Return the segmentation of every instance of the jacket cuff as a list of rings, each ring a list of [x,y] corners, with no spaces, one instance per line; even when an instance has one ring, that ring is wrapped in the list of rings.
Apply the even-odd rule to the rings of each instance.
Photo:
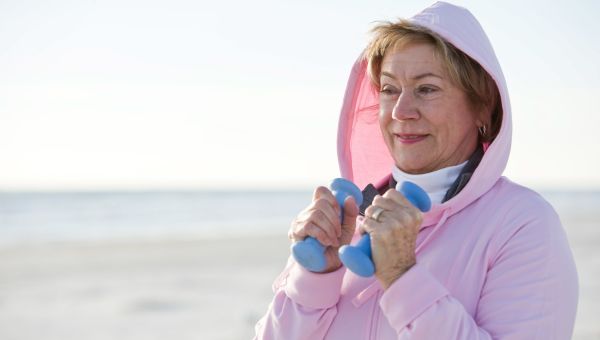
[[[437,301],[450,294],[446,288],[424,267],[417,263],[408,271],[393,283],[383,294],[380,301],[380,307],[391,325],[398,331],[404,328]]]
[[[316,273],[309,271],[300,265],[294,263],[287,278],[284,290],[287,296],[295,302],[301,305],[312,308],[319,309],[329,308],[335,305],[339,301],[341,288],[344,275],[346,270],[344,266],[333,272],[327,273]]]

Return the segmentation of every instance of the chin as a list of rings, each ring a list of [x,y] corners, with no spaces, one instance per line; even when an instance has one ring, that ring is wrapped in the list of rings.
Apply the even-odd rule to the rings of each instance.
[[[400,161],[396,161],[396,166],[401,170],[407,173],[412,174],[420,174],[428,172],[423,165],[415,161],[404,160]]]

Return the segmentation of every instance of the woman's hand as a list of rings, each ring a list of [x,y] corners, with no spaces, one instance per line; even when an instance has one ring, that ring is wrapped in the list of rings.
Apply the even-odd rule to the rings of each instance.
[[[400,277],[416,263],[415,249],[416,245],[416,239],[422,220],[422,213],[415,207],[398,191],[390,189],[383,196],[377,195],[374,199],[372,205],[366,209],[364,221],[360,228],[361,232],[366,232],[370,234],[372,250],[372,258],[375,265],[375,275],[386,290],[394,281]],[[384,210],[377,216],[377,220],[370,218],[379,208]]]
[[[341,266],[341,262],[338,256],[338,249],[343,245],[349,244],[355,231],[356,224],[356,220],[359,210],[354,198],[350,196],[344,201],[344,210],[343,223],[340,222],[340,207],[331,191],[325,187],[320,186],[314,191],[312,203],[298,215],[291,225],[288,235],[293,242],[304,240],[307,236],[311,236],[319,241],[322,245],[326,246],[325,253],[327,264],[324,272],[329,272],[337,270]]]

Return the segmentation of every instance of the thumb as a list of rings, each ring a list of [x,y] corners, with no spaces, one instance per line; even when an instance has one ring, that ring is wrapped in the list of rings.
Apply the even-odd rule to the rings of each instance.
[[[342,225],[342,230],[348,230],[354,232],[357,217],[359,212],[359,208],[353,196],[348,196],[344,202],[343,216]]]

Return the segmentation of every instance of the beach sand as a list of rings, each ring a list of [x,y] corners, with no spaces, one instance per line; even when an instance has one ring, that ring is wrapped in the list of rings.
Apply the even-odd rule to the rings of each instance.
[[[283,267],[289,253],[289,243],[285,235],[204,240],[199,239],[140,241],[57,243],[6,248],[0,249],[0,340],[34,340],[153,339],[252,339],[254,323],[265,313],[272,298],[271,283]],[[570,236],[580,275],[580,302],[574,340],[600,339],[600,253],[597,246],[600,233],[594,228],[584,228],[588,232]]]
[[[0,249],[0,340],[33,339],[75,339],[79,340],[104,339],[251,339],[254,333],[254,324],[265,312],[272,297],[271,283],[285,264],[289,250],[289,241],[285,235],[259,237],[204,240],[172,240],[137,242],[60,243]]]

